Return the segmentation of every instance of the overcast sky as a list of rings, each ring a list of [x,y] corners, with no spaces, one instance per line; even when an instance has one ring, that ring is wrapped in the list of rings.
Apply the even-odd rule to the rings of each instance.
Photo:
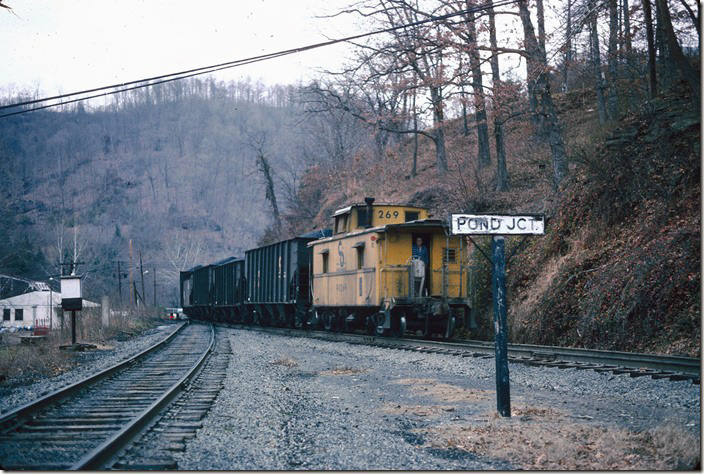
[[[14,11],[0,11],[0,62],[3,66],[0,86],[5,94],[13,89],[40,88],[40,95],[74,91],[234,60],[318,42],[356,33],[348,18],[318,19],[314,16],[335,12],[350,0],[194,0],[4,0]],[[346,45],[337,45],[220,72],[216,77],[225,80],[246,76],[261,78],[268,83],[292,83],[316,76],[315,68],[338,69],[349,50]]]

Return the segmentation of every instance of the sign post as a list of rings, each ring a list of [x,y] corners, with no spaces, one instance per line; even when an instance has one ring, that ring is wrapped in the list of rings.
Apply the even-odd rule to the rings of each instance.
[[[495,353],[497,400],[497,410],[502,417],[511,417],[510,400],[510,390],[507,345],[507,318],[505,269],[506,265],[505,256],[505,240],[503,236],[492,236],[492,280],[493,310],[495,334]]]
[[[505,272],[507,260],[505,254],[505,235],[544,235],[544,217],[535,215],[508,216],[496,215],[481,215],[451,214],[451,230],[453,235],[492,235],[491,258],[472,240],[474,244],[492,264],[493,317],[494,321],[497,400],[497,410],[502,417],[511,417],[510,398],[510,384],[508,362],[507,337],[508,332],[507,317],[506,284]],[[514,255],[513,251],[508,260]]]

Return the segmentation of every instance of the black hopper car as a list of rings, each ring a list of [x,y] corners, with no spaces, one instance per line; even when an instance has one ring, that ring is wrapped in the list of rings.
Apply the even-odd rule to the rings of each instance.
[[[245,251],[245,258],[231,257],[206,266],[197,266],[180,273],[180,290],[182,309],[191,318],[201,320],[275,326],[304,327],[309,323],[310,295],[310,251],[307,246],[309,242],[332,235],[328,228],[265,246]]]

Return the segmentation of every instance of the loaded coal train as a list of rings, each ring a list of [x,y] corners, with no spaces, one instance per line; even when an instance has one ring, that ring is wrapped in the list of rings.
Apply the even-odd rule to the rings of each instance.
[[[469,296],[470,270],[464,259],[463,238],[450,235],[447,223],[431,217],[427,209],[414,206],[374,202],[374,198],[365,198],[365,203],[355,204],[336,211],[333,216],[333,228],[313,232],[290,239],[246,251],[244,258],[231,257],[205,266],[199,266],[180,273],[181,307],[190,318],[218,322],[299,328],[320,328],[329,331],[347,331],[364,330],[374,336],[402,337],[407,331],[450,338],[456,329],[463,326],[469,329],[476,327],[471,310]]]

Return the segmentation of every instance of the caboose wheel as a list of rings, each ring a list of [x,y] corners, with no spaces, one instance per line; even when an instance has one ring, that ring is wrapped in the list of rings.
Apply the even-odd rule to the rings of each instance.
[[[449,340],[452,336],[453,335],[455,330],[456,320],[454,316],[450,315],[451,316],[448,316],[447,322],[443,336],[444,341],[445,340]]]
[[[406,328],[406,319],[405,314],[401,311],[395,312],[391,315],[391,325],[389,333],[392,338],[401,338],[405,334]]]
[[[322,316],[323,320],[323,324],[325,331],[331,332],[334,330],[336,317],[334,313],[331,311],[325,311]]]
[[[344,309],[340,309],[336,315],[336,332],[340,332],[342,333],[347,332],[347,320],[348,312]]]
[[[376,337],[381,336],[383,332],[383,328],[379,328],[379,321],[378,314],[372,314],[367,317],[367,331],[369,335]]]

